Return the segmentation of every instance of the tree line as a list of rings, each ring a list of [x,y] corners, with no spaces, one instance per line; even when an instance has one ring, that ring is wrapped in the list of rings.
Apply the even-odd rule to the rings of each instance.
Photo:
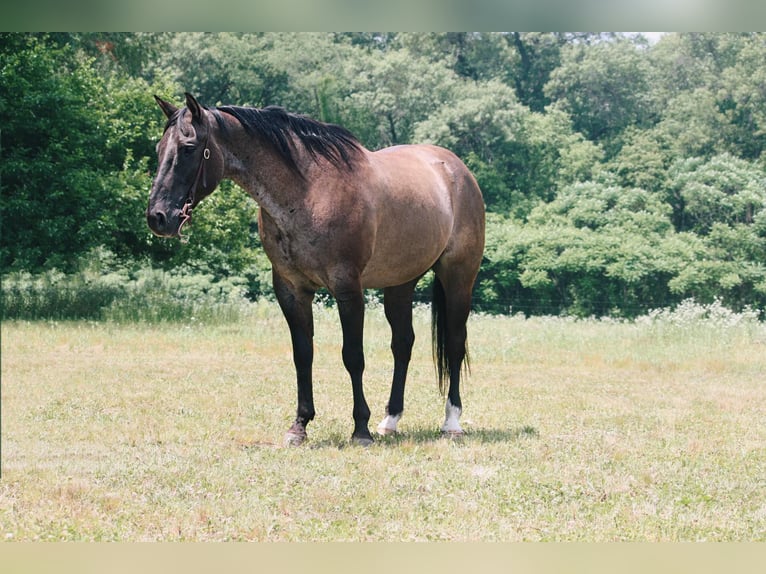
[[[204,104],[276,105],[348,128],[371,150],[402,143],[431,142],[454,150],[477,176],[488,210],[487,248],[475,294],[475,308],[489,312],[631,316],[693,298],[704,304],[718,299],[731,308],[766,306],[766,33],[668,33],[652,44],[640,35],[593,33],[122,33],[0,34],[0,175],[2,184],[0,270],[5,274],[56,270],[74,274],[97,254],[127,268],[178,268],[228,281],[236,277],[253,299],[269,294],[269,264],[259,245],[255,203],[228,182],[197,211],[190,243],[155,239],[146,227],[144,214],[164,121],[152,95],[180,103],[183,91],[193,92]]]

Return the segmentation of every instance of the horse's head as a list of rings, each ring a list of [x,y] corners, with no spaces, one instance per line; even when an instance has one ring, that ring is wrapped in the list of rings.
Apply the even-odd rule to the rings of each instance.
[[[180,109],[156,96],[156,100],[168,120],[164,133],[157,147],[158,161],[157,174],[153,182],[147,212],[147,221],[150,228],[156,235],[164,237],[181,237],[181,229],[191,218],[192,209],[203,199],[213,191],[221,179],[223,170],[223,157],[213,138],[213,123],[211,114],[191,95],[186,93],[186,107]]]

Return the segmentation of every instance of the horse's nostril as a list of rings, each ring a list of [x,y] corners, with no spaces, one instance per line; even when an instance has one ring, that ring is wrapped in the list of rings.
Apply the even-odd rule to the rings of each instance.
[[[149,213],[149,226],[158,231],[164,231],[166,227],[167,222],[167,218],[165,213],[160,210]]]

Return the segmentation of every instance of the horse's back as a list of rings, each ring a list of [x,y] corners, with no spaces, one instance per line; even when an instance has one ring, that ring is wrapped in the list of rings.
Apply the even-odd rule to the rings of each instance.
[[[413,201],[418,197],[434,196],[448,209],[468,209],[481,212],[483,221],[484,205],[482,195],[476,180],[462,161],[451,151],[435,145],[421,144],[417,145],[400,145],[382,149],[370,154],[371,162],[377,169],[379,175],[385,179],[390,195],[403,194],[407,201]]]

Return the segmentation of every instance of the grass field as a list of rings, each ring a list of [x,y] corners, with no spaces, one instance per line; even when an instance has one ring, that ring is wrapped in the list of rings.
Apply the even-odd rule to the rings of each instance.
[[[341,364],[338,320],[332,309],[316,308],[315,398],[318,416],[309,427],[309,443],[298,449],[280,447],[296,406],[288,333],[274,304],[257,304],[245,319],[229,325],[5,322],[2,326],[2,480],[0,484],[0,537],[9,540],[255,540],[259,541],[560,540],[608,541],[766,540],[766,326],[726,312],[700,318],[692,309],[627,323],[560,319],[480,316],[470,320],[472,373],[463,388],[465,438],[455,441],[438,437],[443,411],[430,356],[429,317],[426,309],[416,310],[416,345],[399,436],[380,439],[368,450],[351,446],[351,388]],[[375,425],[383,415],[391,370],[387,326],[379,306],[368,310],[366,392]]]

